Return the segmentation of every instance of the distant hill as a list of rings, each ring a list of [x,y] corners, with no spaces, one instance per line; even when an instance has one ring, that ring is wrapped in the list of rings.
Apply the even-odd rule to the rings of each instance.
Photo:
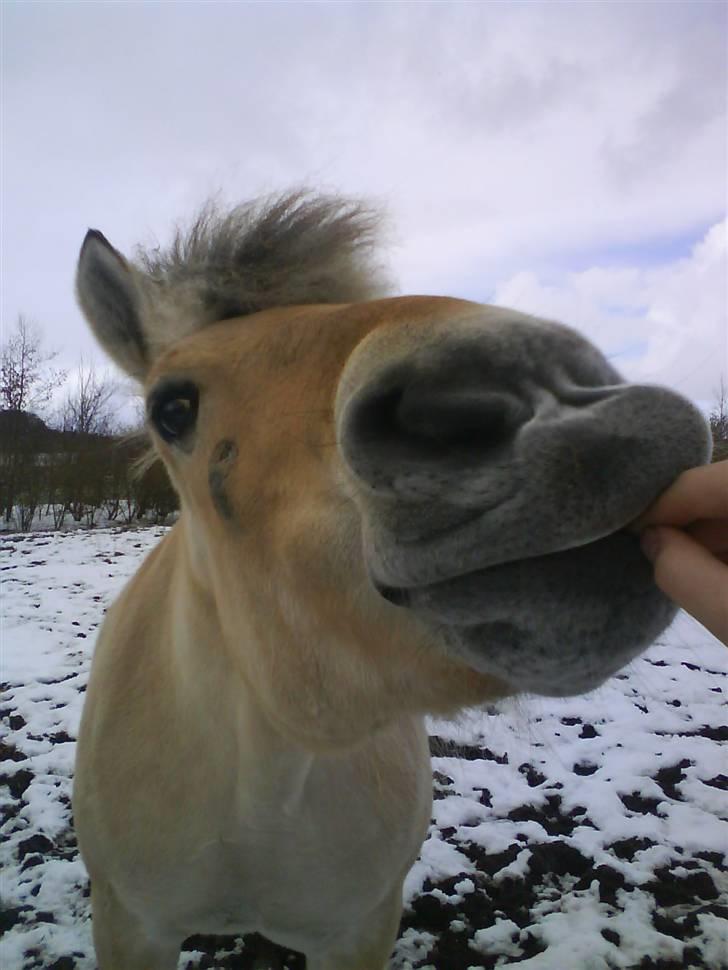
[[[20,444],[25,449],[46,453],[66,450],[93,443],[97,444],[116,440],[111,436],[64,431],[51,428],[38,416],[29,412],[7,409],[2,409],[0,413],[0,453],[16,449]]]
[[[5,437],[19,432],[36,435],[42,435],[51,431],[42,419],[33,413],[9,409],[0,410],[0,440]]]

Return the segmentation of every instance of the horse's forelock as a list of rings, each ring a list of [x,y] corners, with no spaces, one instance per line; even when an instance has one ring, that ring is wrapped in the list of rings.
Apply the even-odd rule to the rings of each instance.
[[[390,287],[375,255],[383,217],[377,209],[365,203],[332,195],[315,195],[303,189],[240,205],[225,211],[214,200],[207,203],[188,227],[178,228],[169,248],[137,249],[136,266],[155,282],[156,303],[167,304],[196,327],[278,306],[358,302],[384,296]]]

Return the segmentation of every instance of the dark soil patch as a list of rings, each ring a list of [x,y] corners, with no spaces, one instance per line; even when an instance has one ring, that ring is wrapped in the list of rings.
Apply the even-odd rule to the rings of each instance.
[[[525,763],[519,766],[519,772],[525,776],[529,787],[538,787],[547,781],[547,778],[531,764]]]
[[[259,961],[266,960],[272,970],[305,970],[305,959],[302,955],[276,945],[258,934],[251,934],[243,937],[244,946],[242,952],[231,952],[235,943],[235,938],[197,935],[189,938],[183,944],[182,951],[197,951],[204,954],[199,963],[195,962],[193,966],[211,970],[251,970],[260,965]]]
[[[46,837],[40,834],[35,834],[29,838],[20,842],[17,848],[18,858],[22,861],[27,856],[37,853],[43,855],[47,855],[51,854],[54,847],[52,842]]]
[[[16,747],[3,741],[0,741],[0,761],[9,761],[18,762],[26,760],[26,756],[22,752],[18,751]]]
[[[31,783],[34,776],[32,772],[26,769],[21,769],[10,775],[4,775],[0,776],[0,784],[7,786],[13,798],[20,800]]]
[[[635,838],[620,840],[606,847],[608,851],[610,851],[619,858],[625,860],[632,862],[636,853],[652,847],[657,844],[648,838]]]
[[[582,817],[586,810],[582,807],[576,807],[568,812],[561,811],[561,796],[557,794],[552,794],[547,796],[544,804],[541,808],[534,805],[522,805],[508,813],[508,819],[515,822],[533,821],[541,825],[549,836],[570,836],[578,825],[586,824]]]
[[[686,875],[678,875],[669,867],[663,867],[655,870],[655,879],[643,888],[652,893],[658,906],[666,907],[694,905],[696,899],[708,901],[718,899],[719,893],[709,873],[704,870],[690,872]]]
[[[660,768],[654,776],[654,779],[668,798],[678,801],[683,801],[683,796],[676,786],[686,778],[685,769],[692,766],[693,763],[684,758],[679,764]]]
[[[508,764],[509,762],[507,754],[497,755],[487,748],[474,745],[463,744],[437,736],[430,736],[429,741],[430,752],[433,757],[451,757],[469,761],[490,761],[500,764]]]
[[[627,810],[635,813],[644,814],[659,815],[657,809],[661,799],[646,797],[637,792],[632,792],[631,794],[620,796],[620,799]]]

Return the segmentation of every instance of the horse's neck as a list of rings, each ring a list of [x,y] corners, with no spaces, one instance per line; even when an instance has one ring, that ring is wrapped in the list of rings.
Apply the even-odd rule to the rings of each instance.
[[[245,650],[244,633],[240,642],[231,643],[225,635],[218,605],[210,588],[190,564],[196,553],[183,528],[174,527],[176,532],[158,566],[170,578],[167,586],[170,646],[178,715],[204,745],[220,753],[222,758],[235,759],[238,768],[264,774],[282,798],[294,797],[313,758],[305,751],[285,740],[266,715],[246,674],[241,652]]]

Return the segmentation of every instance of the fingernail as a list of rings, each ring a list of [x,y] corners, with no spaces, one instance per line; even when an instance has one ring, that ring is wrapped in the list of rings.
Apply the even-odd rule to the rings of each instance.
[[[652,562],[656,559],[662,544],[662,538],[660,529],[653,527],[644,530],[640,536],[641,548],[646,557]]]

